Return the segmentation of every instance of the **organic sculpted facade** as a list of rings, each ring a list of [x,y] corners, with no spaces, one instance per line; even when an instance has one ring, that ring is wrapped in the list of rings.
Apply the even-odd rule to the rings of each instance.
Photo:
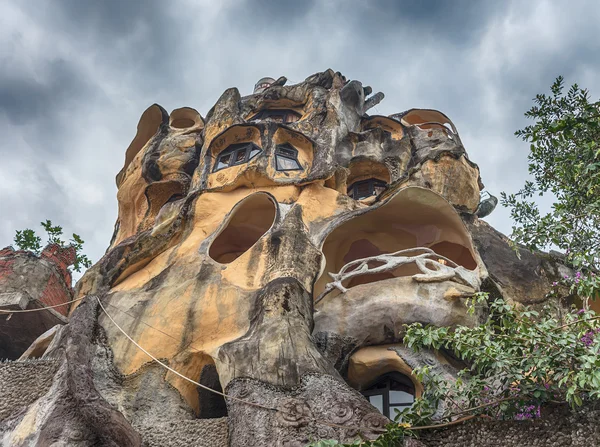
[[[482,186],[477,165],[469,160],[454,124],[439,111],[414,109],[388,116],[366,114],[384,95],[330,70],[311,76],[298,85],[286,86],[286,79],[263,78],[252,95],[242,97],[236,88],[227,89],[204,118],[191,107],[167,112],[156,104],[144,111],[117,180],[119,212],[112,241],[104,257],[78,281],[68,323],[58,327],[49,346],[20,361],[0,364],[0,375],[22,378],[21,382],[5,381],[0,412],[0,438],[5,446],[127,446],[158,445],[302,446],[316,439],[352,440],[360,435],[375,438],[395,409],[406,405],[424,389],[411,375],[412,369],[425,363],[453,378],[455,360],[441,352],[415,354],[402,346],[403,324],[419,322],[443,326],[478,324],[480,316],[468,314],[464,299],[483,289],[516,301],[543,299],[548,280],[559,274],[554,264],[527,253],[519,261],[501,236],[476,216],[492,211],[479,199]],[[18,399],[31,376],[44,377],[27,386],[29,399]],[[535,272],[525,280],[522,270]]]

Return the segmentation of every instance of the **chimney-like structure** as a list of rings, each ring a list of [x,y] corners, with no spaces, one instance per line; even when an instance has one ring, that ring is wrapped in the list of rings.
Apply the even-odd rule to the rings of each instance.
[[[255,84],[253,93],[255,94],[264,92],[264,91],[272,85],[276,80],[270,77],[263,77]]]

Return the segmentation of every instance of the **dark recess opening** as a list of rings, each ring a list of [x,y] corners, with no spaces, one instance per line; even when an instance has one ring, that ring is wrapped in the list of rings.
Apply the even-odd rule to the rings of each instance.
[[[252,247],[269,229],[273,223],[276,213],[275,206],[266,194],[254,194],[244,199],[235,209],[226,226],[223,230],[216,238],[211,245],[209,251],[209,256],[214,260],[222,264],[229,263],[236,259]]]
[[[198,387],[199,405],[200,410],[198,416],[201,419],[218,418],[227,416],[227,409],[224,397],[200,387]],[[222,392],[222,388],[220,383],[218,374],[215,365],[205,365],[202,370],[199,383],[212,389],[217,391]]]

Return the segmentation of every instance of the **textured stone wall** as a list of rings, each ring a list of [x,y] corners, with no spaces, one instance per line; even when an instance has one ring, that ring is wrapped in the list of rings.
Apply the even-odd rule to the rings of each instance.
[[[598,421],[600,417],[600,409],[588,406],[573,412],[566,405],[542,409],[542,417],[538,419],[519,421],[491,421],[479,420],[430,432],[423,436],[415,446],[424,447],[443,447],[458,446],[462,447],[527,446],[561,447],[565,446],[590,447],[600,445],[600,425]]]
[[[426,433],[416,440],[407,440],[406,447],[465,447],[536,446],[561,447],[565,446],[580,447],[590,447],[600,445],[600,426],[599,422],[600,410],[588,406],[572,413],[566,405],[543,410],[543,418],[523,421],[497,421],[479,420]],[[217,419],[201,419],[185,421],[171,421],[146,427],[136,427],[142,435],[145,447],[175,447],[193,445],[201,447],[224,447],[228,446],[227,417]]]
[[[50,243],[39,256],[29,251],[15,250],[10,246],[0,250],[0,308],[4,311],[17,311],[8,318],[4,312],[0,317],[0,359],[16,360],[23,354],[36,338],[54,326],[67,323],[68,305],[59,306],[72,300],[73,292],[71,285],[72,279],[68,267],[74,261],[75,251],[73,247],[64,248]],[[57,305],[57,307],[41,311],[20,313],[18,311]]]
[[[55,244],[49,244],[42,252],[39,257],[30,252],[21,250],[13,250],[11,246],[0,250],[0,292],[25,291],[29,294],[32,300],[37,300],[46,306],[50,306],[63,303],[71,300],[73,292],[71,287],[72,279],[68,266],[74,262],[75,251],[73,247],[63,248]],[[68,304],[54,309],[65,317],[68,312]]]
[[[64,284],[54,275],[49,277],[45,287],[39,300],[44,306],[54,306],[70,301],[71,296],[65,294],[65,289]],[[65,304],[65,305],[53,308],[58,312],[64,316],[68,315],[69,305]]]
[[[219,418],[217,419],[202,419],[183,421],[169,421],[162,424],[156,424],[152,426],[140,427],[136,427],[142,435],[143,443],[144,447],[186,447],[190,446],[203,447],[228,447],[228,435],[227,418]]]
[[[55,360],[30,360],[32,361],[10,362],[0,362],[0,434],[2,431],[2,426],[13,417],[18,415],[36,400],[47,392],[50,388],[55,374],[60,364]]]
[[[8,247],[0,250],[0,278],[7,276],[12,270],[12,266],[14,263],[14,259],[5,257],[12,253],[12,250]]]

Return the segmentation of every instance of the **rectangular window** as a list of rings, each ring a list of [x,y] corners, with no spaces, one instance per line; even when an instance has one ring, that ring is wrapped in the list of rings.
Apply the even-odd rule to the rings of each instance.
[[[405,391],[390,390],[390,405],[411,405],[414,400],[414,396]]]
[[[215,170],[218,170],[223,169],[229,166],[232,156],[231,152],[226,154],[221,154],[218,159],[217,165]]]
[[[367,182],[365,182],[357,185],[354,190],[354,195],[359,199],[370,197],[373,193],[372,192],[371,183]]]
[[[236,151],[234,165],[241,164],[243,164],[246,160],[246,158],[247,148],[241,148]]]
[[[348,188],[348,195],[356,200],[361,200],[373,196],[377,196],[387,189],[387,184],[384,182],[374,178],[355,182]]]
[[[248,162],[262,152],[261,149],[253,143],[240,143],[238,144],[234,144],[229,146],[219,154],[213,170],[213,172],[230,167]]]
[[[289,144],[287,142],[286,144],[278,145],[276,147],[275,156],[276,166],[276,170],[280,171],[303,170],[297,158],[298,151]]]
[[[280,171],[298,170],[301,169],[297,161],[296,160],[281,156],[276,156],[276,160],[277,170]]]

